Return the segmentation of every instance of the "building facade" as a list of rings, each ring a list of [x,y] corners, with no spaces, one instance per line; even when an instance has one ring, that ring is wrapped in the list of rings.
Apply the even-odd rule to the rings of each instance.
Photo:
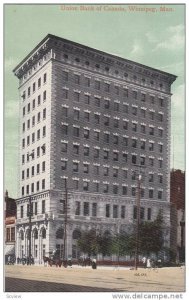
[[[65,216],[67,220],[66,227],[67,240],[65,252],[73,257],[78,257],[77,240],[83,230],[94,229],[113,233],[131,230],[136,217],[137,176],[141,172],[142,176],[141,189],[141,220],[154,220],[161,208],[166,225],[165,236],[165,243],[169,247],[170,223],[170,121],[171,85],[176,78],[175,76],[134,62],[51,35],[47,35],[13,71],[19,80],[20,106],[20,146],[19,195],[17,201],[17,256],[21,257],[28,254],[29,213],[32,213],[31,222],[32,238],[32,254],[37,262],[41,262],[43,255],[47,255],[57,249],[62,257],[64,248]]]
[[[172,205],[171,210],[171,237],[170,241],[171,247],[174,251],[174,253],[178,261],[183,262],[185,261],[185,172],[184,172],[180,170],[174,170],[174,168],[171,172],[170,194],[170,201]]]
[[[8,196],[8,191],[6,191],[5,196],[5,253],[5,263],[11,262],[9,261],[10,257],[12,262],[15,258],[15,234],[16,214],[16,201]]]

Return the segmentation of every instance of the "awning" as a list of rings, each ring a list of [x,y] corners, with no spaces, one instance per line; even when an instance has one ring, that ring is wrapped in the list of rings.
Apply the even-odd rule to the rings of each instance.
[[[5,255],[15,255],[15,245],[5,245]]]

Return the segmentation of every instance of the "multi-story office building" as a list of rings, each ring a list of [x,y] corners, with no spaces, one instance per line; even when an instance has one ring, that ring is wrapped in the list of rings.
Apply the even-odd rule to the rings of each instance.
[[[164,218],[166,224],[165,241],[169,246],[170,214],[169,200],[170,196],[169,188],[170,182],[170,121],[171,85],[176,78],[175,76],[134,62],[51,35],[47,35],[21,62],[13,71],[19,80],[20,104],[20,147],[19,196],[17,200],[17,256],[28,255],[28,216],[31,198],[32,216],[31,220],[32,230],[32,253],[37,261],[41,261],[44,254],[49,255],[56,247],[62,256],[63,247],[64,219],[66,214],[68,220],[66,231],[67,235],[66,253],[74,257],[78,256],[77,240],[82,230],[93,228],[104,231],[115,232],[122,230],[131,230],[136,214],[137,173],[142,169],[141,194],[141,219],[148,220],[154,220],[161,208],[163,210]],[[65,212],[65,193],[64,178],[67,178],[68,197],[67,214]]]

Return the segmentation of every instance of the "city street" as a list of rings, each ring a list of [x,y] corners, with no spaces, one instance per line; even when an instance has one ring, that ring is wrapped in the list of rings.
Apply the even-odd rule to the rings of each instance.
[[[61,292],[138,292],[185,292],[185,267],[162,268],[154,270],[151,270],[139,268],[137,271],[133,270],[109,267],[98,267],[95,271],[90,267],[79,267],[73,266],[73,268],[55,268],[57,267],[31,266],[14,265],[12,266],[5,266],[5,291],[8,292]]]

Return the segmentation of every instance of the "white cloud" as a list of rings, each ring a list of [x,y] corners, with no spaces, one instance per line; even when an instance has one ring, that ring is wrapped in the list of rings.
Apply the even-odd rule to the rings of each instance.
[[[153,47],[152,51],[156,51],[160,49],[175,50],[179,50],[185,47],[185,26],[184,28],[183,24],[180,24],[175,26],[170,26],[167,28],[165,30],[161,35],[161,38],[151,32],[147,32],[146,35],[147,39],[149,43],[154,44],[154,49]]]
[[[173,109],[177,110],[177,114],[179,110],[182,112],[185,110],[185,86],[186,85],[182,84],[178,86],[175,90],[172,97],[172,101]]]
[[[135,40],[134,41],[131,52],[130,51],[130,56],[136,58],[136,56],[140,56],[143,55],[143,48],[140,42],[141,41]]]

